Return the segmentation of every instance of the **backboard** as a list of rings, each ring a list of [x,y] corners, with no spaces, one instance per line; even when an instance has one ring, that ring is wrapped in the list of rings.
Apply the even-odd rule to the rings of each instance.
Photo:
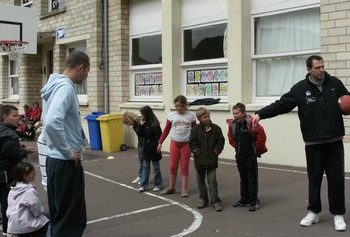
[[[28,47],[24,50],[24,54],[37,54],[37,16],[36,9],[32,8],[10,5],[4,5],[0,4],[0,40],[13,40],[28,41]],[[0,47],[0,55],[6,54]]]

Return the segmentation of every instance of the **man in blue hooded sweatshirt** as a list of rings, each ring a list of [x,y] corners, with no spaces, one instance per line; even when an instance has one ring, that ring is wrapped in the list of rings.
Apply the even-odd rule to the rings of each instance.
[[[41,91],[41,96],[43,99],[43,112],[42,116],[45,136],[48,147],[48,154],[46,162],[47,178],[47,188],[49,209],[51,218],[50,223],[50,237],[81,237],[86,227],[87,218],[86,215],[84,171],[81,162],[85,148],[85,137],[82,126],[77,95],[74,84],[80,84],[87,78],[90,68],[90,61],[88,56],[84,53],[80,51],[73,51],[68,57],[66,61],[66,67],[63,74],[51,74],[48,82]]]

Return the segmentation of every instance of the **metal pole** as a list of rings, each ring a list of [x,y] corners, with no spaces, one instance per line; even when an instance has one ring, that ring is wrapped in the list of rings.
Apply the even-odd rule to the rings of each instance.
[[[107,113],[109,113],[109,58],[108,51],[109,51],[108,40],[108,0],[104,0],[104,28],[103,32],[104,36],[104,48],[103,46],[104,54],[104,111]]]

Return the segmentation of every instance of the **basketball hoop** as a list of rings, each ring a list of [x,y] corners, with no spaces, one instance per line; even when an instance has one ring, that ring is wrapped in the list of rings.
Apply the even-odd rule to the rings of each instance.
[[[26,47],[27,49],[28,43],[27,41],[8,40],[3,40],[1,41],[0,42],[0,49],[1,47],[3,51],[7,52],[11,61],[21,61],[23,57],[23,52]]]

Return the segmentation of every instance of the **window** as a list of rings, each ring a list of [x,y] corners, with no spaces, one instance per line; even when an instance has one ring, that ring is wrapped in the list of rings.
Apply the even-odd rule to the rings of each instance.
[[[19,65],[18,61],[9,61],[9,75],[10,85],[9,89],[10,89],[9,93],[10,97],[18,97],[19,95]]]
[[[161,29],[162,15],[161,0],[133,0],[129,2],[130,13],[129,18],[129,28],[130,36],[129,40],[130,46],[130,77],[130,101],[161,101],[163,95],[162,78],[162,40]]]
[[[24,7],[32,7],[33,1],[31,0],[22,0],[22,4],[20,4]]]
[[[88,98],[87,97],[87,80],[89,79],[85,79],[81,84],[75,84],[76,89],[77,91],[79,102],[87,103]],[[78,44],[80,45],[70,46],[68,48],[68,54],[75,50],[80,50],[78,51],[86,52],[86,45],[84,44]]]
[[[131,100],[135,99],[136,100],[147,97],[147,100],[160,100],[163,94],[161,65],[162,61],[162,51],[161,34],[156,34],[154,35],[147,35],[131,38],[131,92]]]
[[[305,77],[306,71],[305,60],[312,54],[316,54],[320,52],[320,8],[312,8],[303,10],[252,18],[254,19],[254,37],[253,42],[254,48],[252,57],[253,63],[253,76],[255,83],[253,83],[253,101],[271,97],[278,97],[289,90],[293,84]]]
[[[197,28],[188,29],[184,30],[184,61],[186,62],[191,61],[211,59],[220,58],[224,58],[224,36],[226,24],[219,24],[217,25],[213,25]]]
[[[200,97],[219,97],[224,100],[227,99],[228,80],[227,73],[227,60],[225,57],[225,38],[226,23],[215,23],[217,24],[206,25],[183,30],[183,58],[184,62],[182,66],[183,77],[186,79],[181,82],[185,85],[185,93],[189,100],[194,100]]]
[[[162,54],[161,45],[162,47],[161,40],[161,35],[153,35],[151,36],[146,36],[132,39],[132,64],[133,66],[137,65],[158,64],[162,63]]]
[[[49,0],[48,4],[49,6],[49,12],[61,9],[65,7],[65,0]]]

